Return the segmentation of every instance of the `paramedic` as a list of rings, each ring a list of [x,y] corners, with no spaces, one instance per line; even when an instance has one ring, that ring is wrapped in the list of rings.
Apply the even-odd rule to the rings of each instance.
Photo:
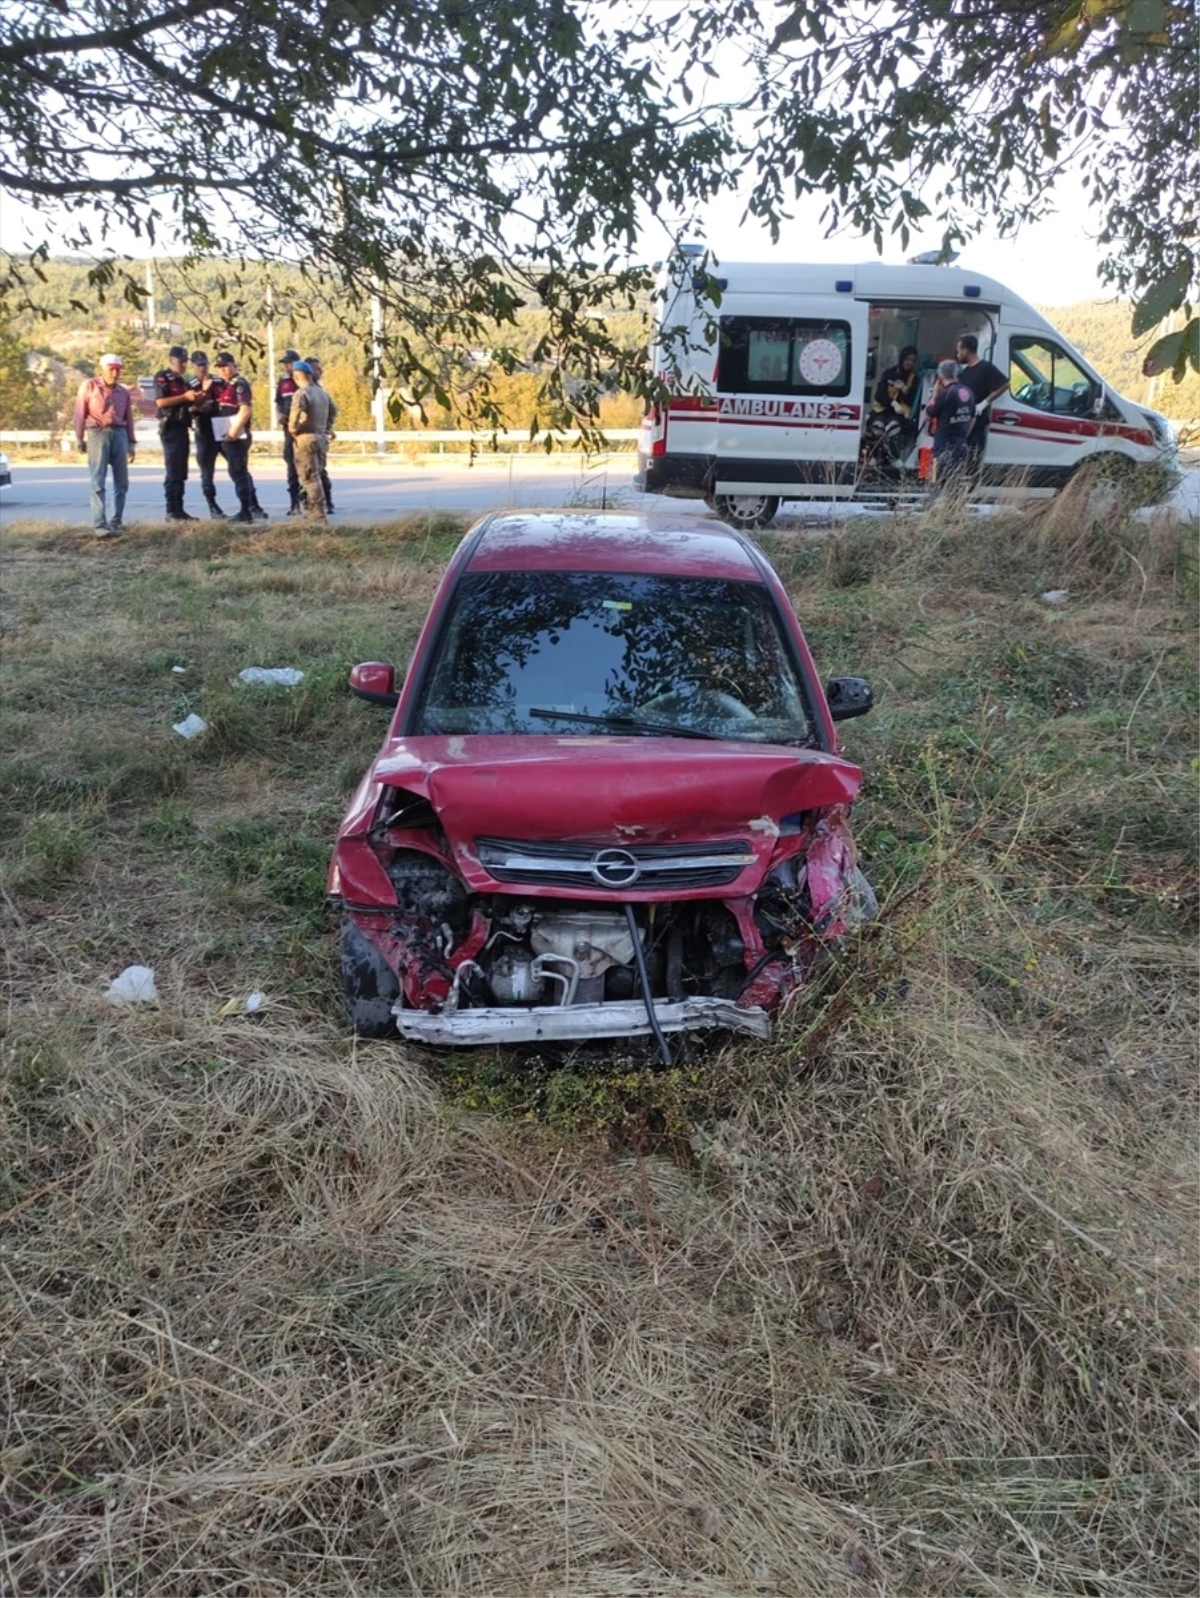
[[[958,477],[968,452],[968,438],[976,413],[976,404],[971,390],[961,378],[955,360],[946,360],[939,363],[934,395],[924,410],[933,430],[933,454],[935,474],[934,498]]]

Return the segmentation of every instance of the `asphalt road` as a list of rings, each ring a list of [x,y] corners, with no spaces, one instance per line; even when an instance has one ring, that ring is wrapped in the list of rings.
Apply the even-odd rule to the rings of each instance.
[[[476,516],[491,510],[558,507],[639,510],[705,518],[709,514],[701,502],[635,494],[631,487],[635,459],[627,452],[596,461],[565,454],[558,456],[479,456],[471,466],[461,457],[426,461],[335,459],[331,471],[337,521],[376,521],[424,511],[438,511]],[[13,462],[13,485],[0,490],[0,520],[5,526],[27,521],[90,527],[88,478],[85,463],[74,458],[59,465],[29,465]],[[163,515],[162,467],[155,455],[133,468],[125,521],[158,521]],[[850,516],[877,513],[868,507],[805,505],[795,501],[784,508],[776,522],[780,529],[826,525]],[[251,462],[261,504],[282,519],[288,506],[282,461]],[[1180,515],[1192,520],[1200,516],[1200,476],[1194,456],[1185,459],[1183,478],[1169,504]],[[193,515],[207,516],[193,462],[184,502]],[[236,510],[236,500],[222,466],[217,467],[217,497],[227,511]]]
[[[334,459],[331,472],[337,521],[383,520],[427,510],[479,514],[494,509],[564,506],[649,506],[707,514],[702,504],[635,495],[630,487],[634,466],[633,456],[624,453],[599,464],[569,457],[551,460],[535,456],[479,457],[471,467],[464,462],[409,463],[398,459],[381,463]],[[19,521],[46,521],[87,527],[90,523],[88,478],[85,463],[72,461],[58,465],[28,465],[12,461],[13,485],[0,491],[0,518],[9,525]],[[161,463],[154,457],[132,467],[125,521],[161,520],[164,509]],[[282,461],[252,461],[251,468],[261,504],[272,514],[284,515],[288,502]],[[193,462],[185,496],[185,508],[195,516],[208,516]],[[227,512],[235,511],[238,503],[221,465],[216,476],[218,500]]]

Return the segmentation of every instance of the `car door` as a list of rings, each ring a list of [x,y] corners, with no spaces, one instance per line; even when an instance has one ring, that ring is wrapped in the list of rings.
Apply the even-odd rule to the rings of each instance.
[[[1103,393],[1101,383],[1063,345],[1047,333],[1011,331],[1008,336],[1009,388],[993,404],[985,464],[992,468],[1028,474],[1031,485],[1052,486],[1065,478],[1078,462],[1094,449],[1102,425],[1094,413]]]
[[[856,474],[863,415],[867,343],[867,306],[847,298],[729,296],[722,306],[716,380],[718,404],[716,492],[724,494],[768,493],[788,497],[821,497],[851,491]]]

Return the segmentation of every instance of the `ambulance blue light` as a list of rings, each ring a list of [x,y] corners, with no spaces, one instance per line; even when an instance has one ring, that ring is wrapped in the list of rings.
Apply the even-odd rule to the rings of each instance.
[[[964,297],[977,298],[981,296],[981,287],[977,285],[966,285],[963,290]]]
[[[835,288],[837,292],[852,292],[853,288],[853,284],[852,280],[837,280],[835,283]]]

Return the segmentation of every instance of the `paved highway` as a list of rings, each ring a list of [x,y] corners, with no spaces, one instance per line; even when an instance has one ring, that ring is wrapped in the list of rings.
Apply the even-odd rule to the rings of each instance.
[[[515,507],[646,505],[705,515],[704,505],[633,494],[630,486],[634,465],[632,455],[621,454],[600,462],[530,456],[478,457],[473,466],[458,460],[413,463],[398,459],[381,462],[334,458],[331,473],[337,521],[385,520],[420,511],[477,513]],[[90,525],[88,476],[83,461],[51,465],[27,465],[12,461],[13,485],[0,491],[0,516],[8,526],[20,521],[65,523],[86,529]],[[162,467],[156,456],[133,466],[125,522],[163,519]],[[260,502],[272,515],[284,516],[288,501],[282,461],[251,461]],[[184,504],[192,515],[208,517],[193,463]],[[227,512],[235,511],[238,503],[221,465],[216,476],[218,500]]]
[[[636,509],[704,518],[709,514],[701,502],[640,495],[632,491],[633,456],[626,453],[586,462],[577,456],[479,456],[471,466],[462,457],[412,463],[398,458],[380,462],[349,457],[333,460],[332,477],[337,521],[384,521],[408,514],[433,511],[478,515],[490,510],[551,507]],[[74,459],[53,465],[12,464],[13,484],[0,491],[0,522],[9,526],[28,521],[90,528],[88,477],[85,464]],[[158,521],[163,515],[162,467],[156,455],[133,468],[125,521]],[[793,501],[778,515],[778,529],[820,526],[858,514],[876,514],[864,507],[806,506]],[[261,504],[282,519],[288,503],[282,461],[253,461],[252,466]],[[1182,482],[1169,503],[1178,515],[1195,520],[1200,514],[1200,473],[1193,458],[1187,460]],[[193,462],[185,503],[192,515],[207,516]],[[227,511],[236,510],[236,499],[221,466],[217,475],[218,498]],[[1138,513],[1144,518],[1157,513],[1149,510]]]

